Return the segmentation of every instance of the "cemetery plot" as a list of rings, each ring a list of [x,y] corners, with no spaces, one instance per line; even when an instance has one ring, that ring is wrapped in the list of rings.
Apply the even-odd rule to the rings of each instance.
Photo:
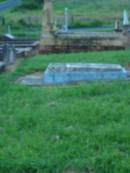
[[[51,0],[45,0],[44,3],[44,9],[42,27],[43,27],[42,34],[40,42],[40,53],[57,52],[69,52],[97,50],[116,50],[123,49],[127,48],[130,43],[129,27],[129,23],[128,14],[126,10],[124,10],[123,17],[123,24],[121,27],[119,20],[115,20],[115,29],[113,26],[112,32],[103,32],[103,30],[100,31],[102,32],[96,32],[96,36],[94,32],[86,32],[86,30],[82,30],[80,27],[80,30],[70,30],[69,27],[69,17],[68,8],[65,8],[64,13],[64,22],[63,27],[59,28],[56,24],[54,17],[53,3],[55,3]]]
[[[96,64],[74,63],[58,63],[54,64],[50,64],[43,74],[43,72],[27,75],[23,77],[20,77],[17,81],[17,83],[19,83],[23,85],[38,86],[52,85],[65,84],[69,84],[85,82],[104,81],[124,80],[128,80],[129,78],[129,74],[127,70],[120,65],[110,64]]]

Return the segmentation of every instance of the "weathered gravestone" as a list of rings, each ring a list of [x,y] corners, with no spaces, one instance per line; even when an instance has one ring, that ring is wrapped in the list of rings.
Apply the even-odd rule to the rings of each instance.
[[[124,33],[126,33],[126,35],[129,31],[130,26],[129,23],[129,18],[127,10],[124,10],[123,15],[123,23]]]
[[[5,66],[11,65],[14,61],[16,57],[16,50],[14,46],[13,45],[5,44],[3,47],[2,53],[3,57],[3,60],[5,64]]]
[[[54,45],[54,38],[52,32],[53,32],[54,24],[54,20],[52,0],[44,0],[44,5],[43,14],[44,16],[42,24],[43,30],[41,41],[41,45],[45,46],[48,45],[46,46],[50,45]]]
[[[117,20],[115,22],[115,32],[121,32],[122,30],[120,26],[120,22],[121,21]]]
[[[47,84],[62,84],[75,83],[85,81],[94,81],[103,80],[107,81],[116,80],[122,80],[127,79],[127,72],[122,66],[113,64],[80,64],[82,63],[64,64],[59,63],[55,64],[50,64],[44,74],[44,83]]]

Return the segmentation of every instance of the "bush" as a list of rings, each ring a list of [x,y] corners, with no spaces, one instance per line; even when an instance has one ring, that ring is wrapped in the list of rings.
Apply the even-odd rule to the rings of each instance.
[[[43,0],[36,0],[38,1],[34,0],[27,0],[29,1],[24,1],[23,6],[22,4],[22,8],[27,9],[31,9],[29,10],[39,8],[42,6],[43,2]]]

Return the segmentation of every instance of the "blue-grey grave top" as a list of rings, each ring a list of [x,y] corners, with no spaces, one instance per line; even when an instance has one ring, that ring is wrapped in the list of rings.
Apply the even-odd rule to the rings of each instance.
[[[44,73],[28,75],[17,80],[17,82],[26,85],[33,85],[37,86],[42,85],[47,85],[68,84],[80,82],[84,82],[99,81],[104,80],[104,81],[123,80],[129,80],[129,72],[124,68],[120,65],[116,64],[96,64],[90,63],[92,64],[74,63],[53,63],[55,64],[50,64]]]
[[[123,71],[125,70],[121,65],[117,64],[102,64],[86,63],[88,64],[80,63],[52,63],[54,64],[49,64],[48,68],[47,69],[48,72],[54,72],[52,73],[59,72],[86,72],[90,71],[91,72],[96,72],[94,71],[99,72],[97,71],[101,72],[114,71]]]
[[[96,64],[90,63],[92,64],[74,63],[57,63],[53,64],[50,64],[44,74],[44,78],[43,82],[46,84],[63,84],[79,82],[86,81],[90,81],[107,80],[122,80],[127,79],[127,72],[121,65],[115,64]]]

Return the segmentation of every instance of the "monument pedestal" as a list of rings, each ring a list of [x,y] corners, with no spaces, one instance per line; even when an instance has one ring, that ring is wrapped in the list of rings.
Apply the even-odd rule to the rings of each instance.
[[[40,53],[51,52],[55,44],[55,39],[53,35],[49,33],[45,34],[43,34],[40,42],[40,46],[39,51]]]
[[[43,51],[49,47],[51,47],[55,44],[54,39],[53,30],[54,24],[54,20],[53,9],[52,0],[44,0],[43,18],[43,24],[42,22],[43,30],[40,43],[40,51]]]

